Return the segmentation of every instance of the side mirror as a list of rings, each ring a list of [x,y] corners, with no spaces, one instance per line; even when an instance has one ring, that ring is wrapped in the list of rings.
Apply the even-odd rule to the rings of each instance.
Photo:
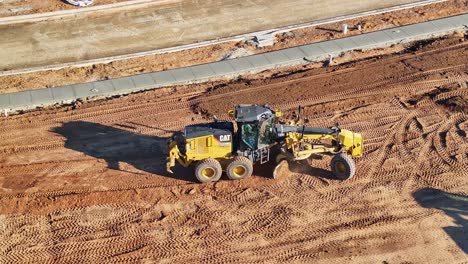
[[[336,132],[338,135],[341,131],[341,129],[338,123],[336,123],[334,127],[331,128],[331,129],[336,131]]]
[[[302,118],[302,112],[303,108],[304,107],[300,106],[298,108],[298,112],[295,122],[297,124],[303,123],[301,122]]]

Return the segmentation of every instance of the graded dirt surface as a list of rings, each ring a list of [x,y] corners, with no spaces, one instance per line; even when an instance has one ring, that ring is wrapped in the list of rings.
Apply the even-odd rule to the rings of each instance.
[[[8,17],[13,16],[34,14],[41,13],[56,11],[65,10],[69,10],[84,9],[72,5],[63,0],[6,0],[2,0],[0,8],[0,17]],[[92,6],[100,5],[117,3],[127,1],[125,0],[95,0]]]
[[[466,263],[468,147],[468,64],[468,43],[461,38],[416,44],[409,52],[323,68],[268,72],[249,80],[243,79],[230,83],[212,83],[152,91],[106,100],[32,112],[0,119],[0,263],[91,262],[185,263],[190,262],[217,263],[341,263],[353,261],[359,263]],[[353,179],[344,182],[335,180],[329,171],[330,157],[310,161],[312,167],[290,163],[290,174],[275,180],[271,178],[271,166],[256,167],[253,177],[240,181],[223,180],[213,184],[196,184],[191,170],[178,168],[174,175],[165,173],[165,139],[186,125],[206,121],[214,114],[221,118],[237,103],[269,104],[285,112],[285,118],[291,118],[299,105],[303,105],[305,122],[310,126],[329,127],[338,122],[341,127],[362,133],[365,139],[365,155],[357,161],[357,173]]]
[[[77,62],[149,51],[229,37],[322,19],[336,17],[411,3],[418,2],[414,0],[383,0],[379,1],[363,0],[359,1],[345,0],[292,0],[288,1],[276,0],[253,0],[249,1],[221,0],[202,1],[194,0],[175,0],[166,2],[156,2],[144,8],[138,7],[115,11],[112,9],[41,21],[0,25],[0,71],[10,70]]]
[[[348,23],[350,31],[347,36],[374,31],[386,28],[416,23],[468,12],[468,2],[464,0],[450,0],[450,1],[377,15],[348,20],[337,23],[326,24],[318,27],[313,27],[294,30],[288,34],[281,34],[277,36],[277,42],[271,47],[258,48],[241,42],[229,42],[175,52],[145,56],[131,59],[119,60],[108,63],[100,63],[88,66],[78,67],[67,67],[62,69],[10,75],[0,76],[0,93],[6,93],[86,82],[101,80],[108,78],[116,78],[136,74],[164,70],[193,65],[218,61],[228,58],[232,58],[233,55],[240,56],[266,52],[310,43],[345,37],[340,31],[342,23]],[[363,31],[355,30],[358,24],[362,25]],[[70,54],[76,51],[70,50]]]

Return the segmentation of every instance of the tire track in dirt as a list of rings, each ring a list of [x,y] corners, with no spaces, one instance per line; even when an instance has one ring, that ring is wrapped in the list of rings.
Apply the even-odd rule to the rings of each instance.
[[[249,262],[313,262],[317,260],[339,260],[360,255],[357,250],[363,250],[371,256],[386,254],[391,262],[395,260],[389,250],[408,256],[408,261],[421,262],[413,244],[430,248],[436,248],[456,261],[465,257],[455,248],[448,248],[439,241],[447,241],[447,236],[436,236],[443,214],[440,210],[423,208],[412,198],[413,192],[421,188],[433,187],[456,193],[463,188],[468,167],[460,158],[468,129],[466,114],[451,111],[438,103],[453,95],[466,96],[451,84],[467,80],[457,72],[466,70],[466,65],[451,69],[438,69],[429,74],[393,81],[378,81],[338,93],[306,98],[295,102],[277,105],[289,115],[297,104],[305,104],[310,126],[338,121],[342,127],[362,132],[365,137],[365,156],[357,161],[357,176],[351,180],[342,183],[328,176],[329,157],[311,161],[313,169],[293,168],[288,178],[274,180],[258,175],[242,181],[222,181],[215,184],[196,184],[178,179],[156,179],[150,183],[141,183],[140,179],[122,181],[123,173],[116,171],[108,185],[85,187],[72,184],[69,189],[49,187],[22,191],[14,190],[10,193],[0,193],[0,201],[5,207],[12,206],[28,214],[0,214],[0,262],[48,262],[59,259],[69,262],[142,262],[146,261],[177,262],[238,263],[240,259]],[[173,110],[156,112],[166,106],[157,104],[143,106],[133,114],[131,110],[115,113],[92,116],[95,122],[103,123],[132,134],[163,136],[186,125],[207,120],[203,115],[187,115],[193,100],[188,99]],[[0,158],[9,161],[0,167],[0,175],[13,180],[23,174],[33,178],[36,171],[58,179],[63,175],[76,173],[80,164],[93,167],[98,158],[92,157],[68,159],[61,147],[50,147],[64,157],[54,160],[55,155],[36,163],[31,157],[44,152],[24,151],[0,154]],[[211,100],[209,92],[205,98],[194,98],[215,104],[224,98],[221,93]],[[92,144],[96,139],[85,134],[83,144]],[[31,139],[23,142],[25,146],[37,143]],[[320,110],[316,104],[323,104],[323,113],[313,113]],[[443,64],[435,63],[432,68],[443,68]],[[239,92],[236,96],[249,96],[249,93]],[[369,97],[372,104],[358,98]],[[76,174],[92,180],[92,175]],[[38,130],[48,126],[30,128]]]

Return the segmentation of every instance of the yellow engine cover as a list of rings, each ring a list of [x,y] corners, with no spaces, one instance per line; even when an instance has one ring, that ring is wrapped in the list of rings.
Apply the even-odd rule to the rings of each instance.
[[[232,153],[232,134],[227,134],[225,135],[209,135],[188,139],[186,141],[186,152],[187,160],[192,160],[196,161],[201,160],[208,158],[227,158],[231,157]]]

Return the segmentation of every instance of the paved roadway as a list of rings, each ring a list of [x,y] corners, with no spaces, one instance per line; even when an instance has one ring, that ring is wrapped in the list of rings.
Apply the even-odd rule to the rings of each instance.
[[[260,0],[249,0],[245,1],[231,0],[176,0],[168,2],[153,4],[145,8],[131,9],[114,13],[110,10],[76,15],[76,17],[68,17],[31,23],[20,23],[0,26],[0,71],[15,70],[50,65],[83,61],[171,47],[237,35],[338,16],[345,15],[421,1],[409,0]]]

